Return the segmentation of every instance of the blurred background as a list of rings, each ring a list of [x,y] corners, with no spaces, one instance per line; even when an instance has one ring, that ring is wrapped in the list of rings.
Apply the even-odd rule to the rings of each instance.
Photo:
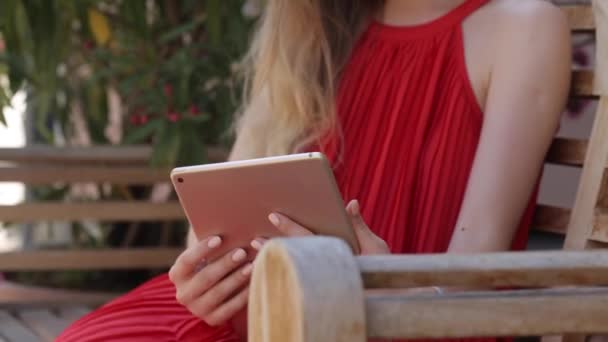
[[[239,63],[246,50],[253,25],[260,12],[261,0],[0,0],[0,108],[0,147],[14,157],[4,160],[0,152],[0,238],[0,252],[87,249],[111,251],[142,247],[181,247],[187,225],[179,213],[164,219],[143,219],[136,215],[118,214],[115,220],[108,211],[116,207],[100,205],[91,210],[91,217],[56,215],[53,208],[23,207],[24,203],[166,203],[175,207],[175,198],[167,181],[168,170],[175,166],[218,161],[225,157],[233,138],[230,128],[240,101],[242,80],[239,76]],[[124,291],[165,269],[166,262],[154,267],[117,270],[99,269],[72,262],[71,267],[54,266],[44,270],[0,273],[4,277],[24,283],[61,287]],[[566,166],[547,166],[541,190],[541,202],[567,208],[572,205],[580,171]],[[559,136],[586,139],[593,121],[594,101],[578,100],[567,105]],[[573,37],[575,68],[591,68],[594,51],[592,35],[581,33]],[[131,178],[91,176],[91,181],[84,181],[85,168],[92,175],[117,169],[96,147],[112,146],[111,155],[125,155],[121,162],[128,165]],[[534,248],[560,248],[560,238],[547,233],[536,233],[531,242]],[[134,166],[124,160],[131,155],[156,174],[130,173]],[[22,209],[31,214],[31,219],[13,213]],[[131,179],[140,174],[147,180],[139,183]],[[589,2],[556,0],[560,4]],[[27,166],[20,168],[15,164],[26,161]],[[51,170],[56,176],[41,173]],[[94,163],[98,152],[100,163]],[[87,160],[91,165],[78,164]]]
[[[1,0],[0,5],[0,108],[0,147],[50,146],[54,147],[123,146],[151,146],[147,162],[150,168],[166,170],[179,165],[201,164],[207,161],[210,146],[221,155],[230,145],[233,138],[229,128],[241,94],[241,80],[238,75],[239,62],[246,49],[253,23],[259,12],[258,1],[182,0]],[[12,223],[0,218],[0,251],[23,249],[158,245],[179,245],[184,236],[185,222],[172,222],[168,234],[166,223],[156,222],[125,223],[121,222],[63,222],[51,221]],[[161,202],[172,196],[168,183],[136,186],[79,182],[75,184],[60,181],[25,186],[21,183],[8,182],[0,177],[0,205],[14,205],[22,202],[73,201],[110,201],[140,199]],[[148,272],[126,272],[119,283],[105,272],[7,273],[3,275],[22,281],[76,287],[86,283],[106,289],[118,286],[127,288],[150,276]],[[2,166],[11,167],[11,163],[5,162]]]

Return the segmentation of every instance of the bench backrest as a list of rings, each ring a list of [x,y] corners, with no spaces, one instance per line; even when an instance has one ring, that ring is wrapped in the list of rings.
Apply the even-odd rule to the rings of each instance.
[[[577,167],[582,169],[575,202],[572,210],[542,205],[537,206],[534,226],[538,229],[566,235],[565,247],[569,249],[582,249],[590,246],[608,242],[608,187],[604,175],[608,160],[608,2],[595,0],[590,4],[581,4],[562,7],[569,19],[573,33],[585,32],[591,34],[595,33],[596,64],[592,70],[573,70],[572,79],[572,97],[597,100],[598,104],[591,134],[587,141],[559,138],[554,140],[547,157],[548,163]]]
[[[169,170],[150,168],[151,146],[116,146],[70,147],[28,146],[24,148],[8,148],[0,149],[0,182],[22,182],[29,185],[53,184],[90,185],[101,189],[105,185],[112,185],[123,189],[125,194],[129,193],[127,187],[131,185],[156,185],[169,183]],[[88,220],[104,222],[184,221],[185,217],[179,203],[175,200],[156,202],[149,200],[135,200],[128,199],[113,201],[81,201],[77,199],[70,201],[27,202],[15,205],[0,205],[0,218],[1,222],[20,223],[29,223],[57,221],[78,222]],[[170,266],[182,249],[160,246],[143,248],[123,248],[52,250],[32,250],[4,253],[0,253],[0,269],[5,271],[58,270],[78,269],[87,270],[151,268],[165,268]],[[226,151],[211,147],[208,151],[210,161],[224,160]]]

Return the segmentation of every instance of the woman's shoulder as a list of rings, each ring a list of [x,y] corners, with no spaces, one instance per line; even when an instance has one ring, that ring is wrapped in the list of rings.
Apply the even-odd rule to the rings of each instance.
[[[561,9],[547,0],[491,0],[471,17],[467,27],[468,32],[479,41],[483,42],[484,49],[491,56],[501,59],[501,55],[521,56],[522,51],[528,56],[533,55],[544,58],[553,58],[545,55],[556,46],[561,51],[566,51],[570,44],[570,31],[567,17]],[[568,56],[557,56],[554,58],[565,58]]]
[[[568,28],[568,23],[566,15],[560,8],[549,1],[545,0],[491,0],[483,9],[479,14],[490,18],[501,30],[520,31],[527,31],[541,27],[560,29]]]

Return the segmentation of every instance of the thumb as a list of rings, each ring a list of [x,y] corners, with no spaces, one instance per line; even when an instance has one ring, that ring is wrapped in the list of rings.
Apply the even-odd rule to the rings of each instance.
[[[350,218],[355,235],[359,243],[360,253],[365,254],[387,254],[391,252],[386,242],[376,235],[368,226],[361,215],[359,203],[357,200],[352,200],[347,204],[346,210]]]
[[[346,206],[346,210],[349,215],[353,228],[357,235],[367,233],[367,234],[371,233],[360,212],[360,206],[358,200],[355,199],[350,201]]]

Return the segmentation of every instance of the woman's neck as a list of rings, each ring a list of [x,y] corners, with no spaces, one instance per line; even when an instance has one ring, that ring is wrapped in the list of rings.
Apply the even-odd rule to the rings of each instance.
[[[386,0],[384,5],[380,10],[376,18],[379,21],[390,25],[401,26],[408,26],[417,25],[431,21],[445,14],[451,10],[465,2],[466,0]]]

